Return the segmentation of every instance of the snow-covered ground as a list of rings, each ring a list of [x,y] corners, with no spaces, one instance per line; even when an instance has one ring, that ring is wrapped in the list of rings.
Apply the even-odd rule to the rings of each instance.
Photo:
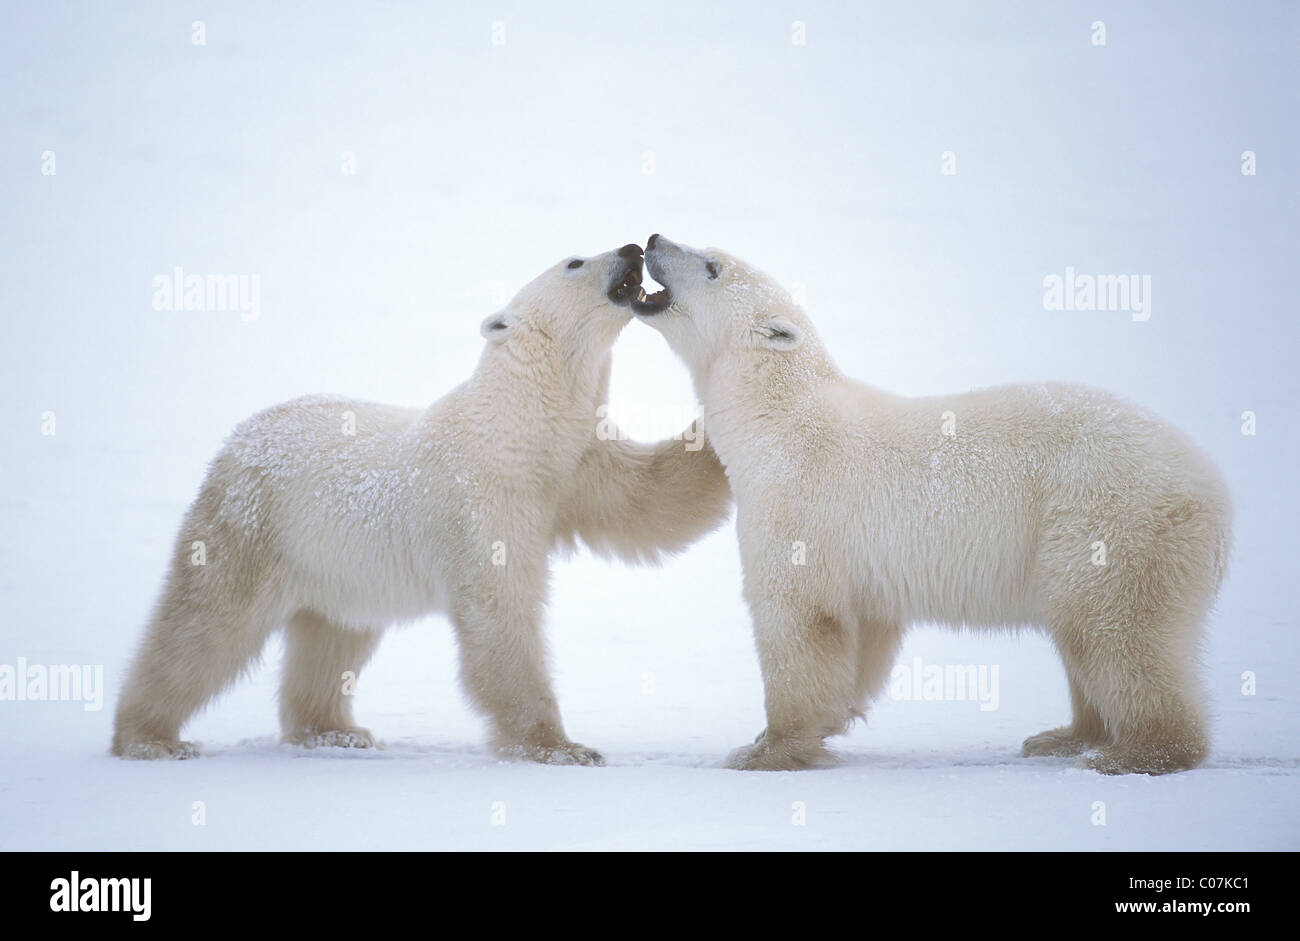
[[[603,4],[246,4],[182,8],[170,3],[41,4],[10,10],[0,43],[0,302],[0,663],[102,665],[104,703],[0,701],[0,849],[427,848],[1300,849],[1300,661],[1295,593],[1299,380],[1295,377],[1299,16],[1290,4],[731,4],[640,7]],[[1108,387],[1156,409],[1188,430],[1226,471],[1237,505],[1236,550],[1205,646],[1215,745],[1206,768],[1166,778],[1104,778],[1062,760],[1017,758],[1022,738],[1069,718],[1064,673],[1042,637],[914,631],[899,663],[997,668],[996,702],[885,699],[842,741],[839,768],[795,774],[740,774],[716,765],[763,726],[761,686],[729,527],[660,569],[633,569],[581,556],[556,562],[548,623],[560,701],[570,734],[606,753],[607,768],[542,767],[494,760],[456,687],[454,642],[440,618],[392,631],[358,684],[357,715],[388,744],[378,751],[304,750],[278,744],[274,695],[279,653],[187,729],[206,749],[197,762],[127,763],[106,756],[120,674],[157,590],[178,522],[212,452],[239,418],[277,400],[319,390],[416,405],[434,400],[473,369],[481,318],[549,263],[643,239],[652,232],[733,251],[795,286],[845,371],[900,393],[935,393],[1015,380],[1070,379]],[[653,332],[633,323],[615,350],[614,417],[648,432],[692,405],[685,373]],[[1077,273],[1151,275],[1151,314],[1044,310],[1044,277]],[[152,280],[179,266],[187,273],[258,275],[259,314],[154,309]],[[1243,151],[1256,154],[1257,175],[1242,175]]]

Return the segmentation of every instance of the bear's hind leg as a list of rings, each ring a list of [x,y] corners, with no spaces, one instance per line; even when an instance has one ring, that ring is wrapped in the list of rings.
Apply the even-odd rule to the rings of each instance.
[[[1070,725],[1048,730],[1029,737],[1023,743],[1022,754],[1026,757],[1050,756],[1059,757],[1074,757],[1110,741],[1100,714],[1087,700],[1079,683],[1076,679],[1071,667],[1067,664],[1073,718]]]
[[[282,735],[285,742],[307,746],[373,747],[376,741],[368,729],[358,727],[354,721],[351,693],[355,679],[378,645],[381,635],[380,631],[347,629],[310,610],[302,609],[289,618],[285,634],[286,646],[279,700]]]
[[[1175,493],[1150,504],[1144,511],[1131,511],[1119,526],[1105,508],[1074,528],[1055,551],[1071,544],[1087,546],[1095,533],[1111,532],[1104,557],[1098,565],[1062,566],[1060,551],[1050,552],[1047,585],[1054,607],[1048,612],[1047,625],[1085,701],[1098,712],[1108,740],[1080,763],[1102,773],[1171,773],[1196,767],[1209,752],[1203,706],[1205,696],[1197,677],[1197,660],[1204,623],[1221,578],[1227,542],[1227,509],[1216,486],[1191,493]]]
[[[180,740],[180,731],[189,717],[233,683],[259,654],[278,619],[245,596],[214,579],[204,567],[182,563],[173,570],[131,666],[116,711],[112,754],[129,758],[189,758],[199,754],[196,745]]]
[[[1095,704],[1109,739],[1096,754],[1083,759],[1083,765],[1106,774],[1144,773],[1163,774],[1189,769],[1201,763],[1209,749],[1195,678],[1194,653],[1188,638],[1179,638],[1177,629],[1167,624],[1148,624],[1129,619],[1120,622],[1093,626],[1074,632],[1064,644],[1078,667],[1079,684],[1088,702]]]

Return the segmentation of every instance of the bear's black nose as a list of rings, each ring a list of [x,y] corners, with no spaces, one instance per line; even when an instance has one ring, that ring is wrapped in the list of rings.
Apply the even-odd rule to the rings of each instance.
[[[633,244],[627,244],[618,250],[618,256],[622,258],[639,258],[642,254],[642,250],[639,245]]]
[[[654,248],[656,242],[660,236],[657,233],[650,236],[647,242],[647,250]]]

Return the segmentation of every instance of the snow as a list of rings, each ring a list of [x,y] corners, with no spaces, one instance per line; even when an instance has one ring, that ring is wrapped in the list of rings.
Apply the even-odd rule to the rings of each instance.
[[[0,664],[103,664],[107,695],[99,711],[80,702],[0,701],[0,849],[1300,849],[1300,620],[1294,601],[1298,450],[1294,259],[1297,12],[1283,3],[1236,11],[1178,3],[1098,11],[1088,4],[794,8],[782,3],[674,5],[655,13],[584,3],[456,8],[332,3],[299,10],[241,2],[182,16],[167,4],[47,4],[15,11],[1,39],[0,296],[7,314],[0,369]],[[762,728],[762,691],[729,527],[657,570],[630,568],[581,556],[556,562],[548,621],[559,698],[569,734],[606,754],[607,768],[543,767],[495,760],[456,687],[456,649],[440,618],[393,630],[358,681],[357,716],[387,744],[382,750],[303,749],[277,744],[275,681],[280,651],[186,730],[205,750],[192,762],[125,762],[107,756],[114,699],[187,505],[219,444],[249,414],[309,392],[423,406],[467,378],[479,355],[478,322],[541,269],[570,254],[594,254],[659,231],[686,244],[720,247],[795,286],[838,366],[875,387],[931,396],[1014,381],[1084,381],[1144,404],[1183,427],[1225,471],[1236,503],[1235,548],[1205,647],[1215,750],[1204,769],[1164,778],[1098,776],[1062,760],[1017,758],[1022,739],[1069,719],[1065,674],[1039,636],[914,630],[899,662],[998,667],[998,705],[884,697],[837,747],[840,767],[797,774],[740,774],[717,764]],[[653,331],[633,323],[616,346],[610,419],[636,433],[638,416],[683,415],[693,399],[685,372]],[[1149,321],[1122,311],[1044,310],[1043,279],[1065,270],[1152,276]],[[259,312],[153,309],[151,278],[185,273],[260,275]],[[192,46],[190,20],[205,15],[207,46]],[[1089,23],[1106,19],[1107,46],[1091,45]],[[1244,150],[1258,153],[1258,176],[1240,174]],[[806,22],[807,46],[790,43],[794,19]],[[42,152],[56,153],[57,174],[41,175]],[[340,172],[344,151],[356,154],[356,175]],[[505,23],[505,45],[492,45],[492,21]],[[958,174],[938,172],[950,149]]]

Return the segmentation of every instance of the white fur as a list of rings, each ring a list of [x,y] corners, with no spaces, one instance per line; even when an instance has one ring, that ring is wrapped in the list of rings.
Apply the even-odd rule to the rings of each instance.
[[[797,768],[826,762],[823,737],[843,730],[885,683],[907,625],[918,620],[975,628],[1044,628],[1062,655],[1073,695],[1073,723],[1026,740],[1025,754],[1073,755],[1096,749],[1087,764],[1105,772],[1167,772],[1195,766],[1208,748],[1196,660],[1204,619],[1224,573],[1229,541],[1230,498],[1217,470],[1184,435],[1157,417],[1102,391],[1061,384],[1008,386],[943,397],[904,398],[854,381],[838,372],[803,312],[773,280],[725,253],[690,249],[659,238],[645,256],[650,273],[673,294],[665,311],[642,315],[686,362],[703,405],[706,431],[724,464],[735,494],[744,577],[765,683],[767,729],[754,744],[730,756],[737,768]],[[1105,565],[1095,565],[1097,543],[1104,543]],[[806,564],[796,564],[798,543],[806,546]]]
[[[280,705],[285,740],[310,744],[371,745],[373,737],[355,724],[343,674],[360,672],[387,625],[445,611],[459,634],[462,683],[472,703],[489,717],[493,745],[503,753],[554,762],[599,763],[599,754],[567,739],[546,669],[541,623],[551,548],[581,539],[596,550],[643,562],[681,548],[725,518],[731,501],[725,476],[711,448],[688,451],[679,440],[650,445],[597,438],[597,410],[607,396],[611,345],[630,317],[605,296],[628,262],[612,251],[571,269],[565,259],[524,288],[502,313],[483,321],[487,346],[472,377],[425,411],[324,396],[301,398],[259,413],[240,425],[214,461],[181,530],[171,570],[118,705],[113,753],[136,757],[188,756],[196,750],[178,737],[186,720],[249,667],[273,630],[286,625],[286,657]],[[206,565],[192,564],[193,542],[206,546]],[[356,434],[344,433],[353,415]]]

